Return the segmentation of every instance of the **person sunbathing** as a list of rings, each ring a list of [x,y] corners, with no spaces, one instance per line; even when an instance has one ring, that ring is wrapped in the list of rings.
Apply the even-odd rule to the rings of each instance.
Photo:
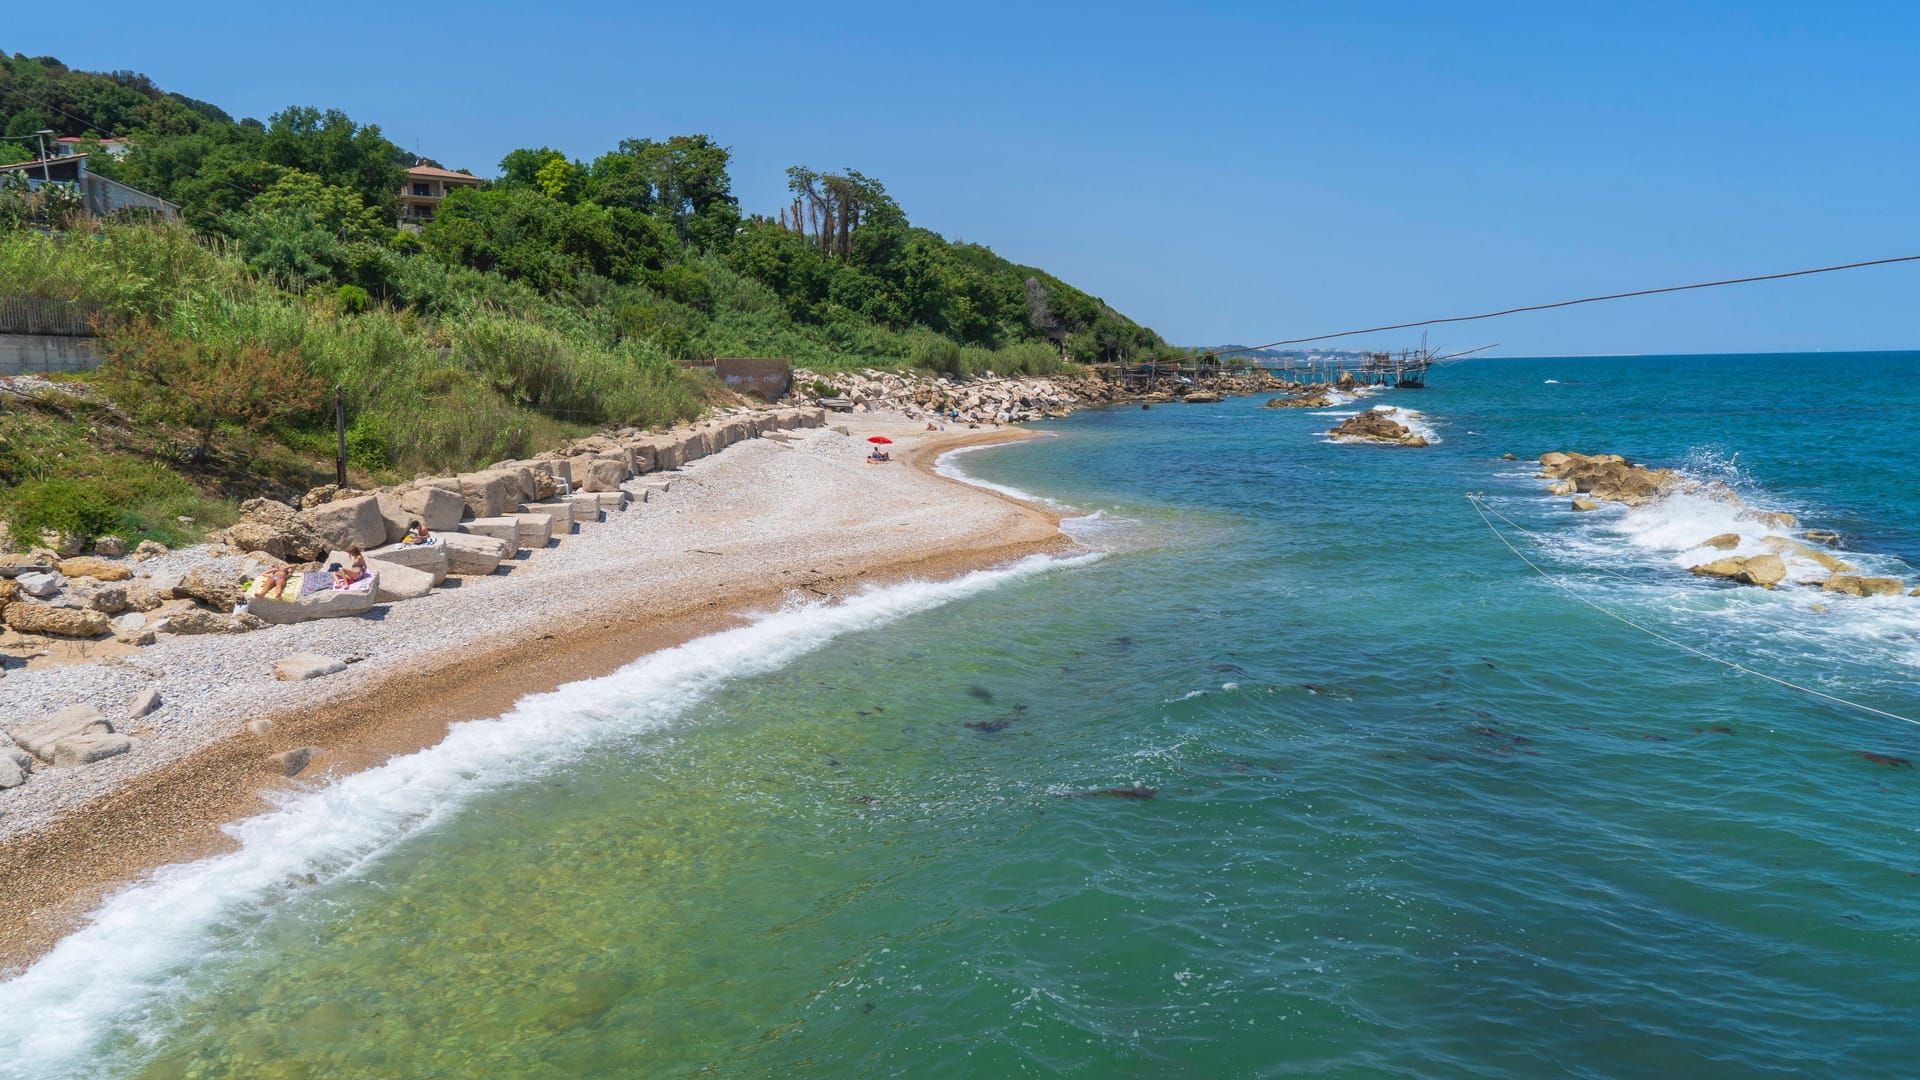
[[[261,598],[283,599],[284,590],[288,582],[290,570],[288,566],[282,565],[271,569],[263,575],[258,594]]]
[[[368,573],[367,563],[361,549],[358,545],[348,547],[348,553],[352,558],[350,565],[334,572],[334,580],[337,586],[345,586],[350,585],[366,577]]]
[[[432,537],[421,521],[415,520],[409,524],[407,533],[401,542],[402,546],[413,546],[427,543]]]

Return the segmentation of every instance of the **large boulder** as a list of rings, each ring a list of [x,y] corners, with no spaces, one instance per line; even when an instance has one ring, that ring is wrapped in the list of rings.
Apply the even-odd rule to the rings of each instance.
[[[6,733],[14,743],[44,761],[53,761],[53,746],[62,739],[83,735],[111,733],[114,727],[93,705],[77,704],[8,728]]]
[[[377,496],[367,495],[327,502],[304,511],[304,515],[316,535],[330,548],[342,549],[352,546],[365,548],[381,546],[388,541],[386,521],[382,517]]]
[[[1738,547],[1741,541],[1740,535],[1736,533],[1723,533],[1702,541],[1699,546],[1712,548],[1720,550],[1732,550]]]
[[[486,472],[463,474],[457,477],[468,514],[475,519],[495,518],[519,502],[518,496],[519,486],[517,477],[497,471],[490,470]]]
[[[377,561],[426,573],[430,576],[432,585],[439,585],[449,573],[449,548],[444,542],[444,534],[440,534],[442,542],[417,545],[391,545],[366,552],[370,567]]]
[[[624,461],[610,456],[597,456],[589,462],[586,477],[582,486],[585,492],[602,492],[618,490],[619,486],[630,476],[630,470]]]
[[[1838,593],[1857,597],[1898,595],[1905,591],[1904,583],[1898,579],[1889,577],[1873,577],[1835,573],[1822,584],[1822,592]]]
[[[133,578],[132,569],[121,564],[98,558],[86,557],[77,557],[64,560],[58,566],[59,573],[69,578],[90,578],[107,582],[124,581]]]
[[[437,583],[433,574],[429,572],[380,560],[369,558],[367,563],[369,570],[377,575],[377,602],[384,603],[414,599],[428,594]]]
[[[384,525],[384,534],[378,546],[398,542],[404,539],[408,531],[408,527],[413,519],[401,505],[399,495],[394,492],[376,492],[374,497],[377,509]]]
[[[106,585],[92,591],[86,598],[87,608],[111,616],[127,611],[131,605],[127,587],[123,585]]]
[[[54,572],[21,574],[14,579],[20,591],[29,596],[44,598],[50,597],[58,593],[65,583],[64,577]]]
[[[242,503],[241,520],[227,530],[227,544],[244,552],[259,552],[287,562],[307,562],[317,559],[325,552],[327,545],[293,506],[263,497]]]
[[[211,610],[218,612],[230,612],[244,599],[240,587],[240,574],[234,570],[203,566],[196,568],[186,575],[173,589],[173,595],[177,598],[191,599]]]
[[[518,523],[514,522],[512,541],[490,536],[471,533],[443,533],[438,536],[446,550],[448,563],[447,572],[452,575],[467,576],[482,576],[493,573],[502,560],[512,555],[518,544]]]
[[[459,492],[433,486],[423,486],[407,492],[399,497],[399,505],[411,521],[418,518],[430,532],[450,531],[457,528],[467,509],[467,503]]]
[[[70,608],[21,601],[6,605],[1,615],[8,627],[21,633],[71,638],[90,638],[103,636],[111,632],[110,617],[103,612]]]
[[[1689,568],[1691,573],[1700,576],[1717,578],[1771,589],[1786,578],[1785,562],[1777,555],[1764,554],[1747,557],[1727,557]]]
[[[366,586],[347,590],[325,589],[306,596],[299,596],[291,583],[287,591],[296,593],[295,599],[255,596],[249,600],[249,613],[261,622],[268,624],[298,623],[323,618],[344,617],[362,614],[378,603],[379,575],[370,570]]]

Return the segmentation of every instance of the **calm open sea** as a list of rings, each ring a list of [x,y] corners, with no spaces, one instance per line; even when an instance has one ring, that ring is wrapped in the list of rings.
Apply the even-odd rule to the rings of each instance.
[[[442,745],[290,801],[242,828],[244,849],[134,888],[34,969],[0,988],[0,1074],[184,1077],[997,1076],[1912,1076],[1920,1057],[1920,770],[1920,727],[1786,688],[1684,651],[1655,634],[1772,676],[1899,716],[1920,718],[1920,598],[1847,599],[1793,583],[1769,593],[1689,576],[1701,539],[1731,531],[1758,552],[1770,527],[1708,497],[1577,514],[1546,492],[1529,459],[1551,449],[1611,452],[1728,485],[1745,504],[1841,534],[1838,556],[1920,584],[1920,354],[1480,360],[1437,370],[1427,391],[1393,391],[1332,409],[1417,408],[1436,442],[1424,451],[1328,444],[1329,412],[1260,409],[1261,400],[1094,411],[1045,426],[1058,437],[951,457],[947,467],[1059,502],[1097,555],[887,590],[828,609],[797,609],[523,703],[502,719],[462,726]],[[1075,794],[1140,786],[1154,798]],[[1796,559],[1793,580],[1826,574]]]

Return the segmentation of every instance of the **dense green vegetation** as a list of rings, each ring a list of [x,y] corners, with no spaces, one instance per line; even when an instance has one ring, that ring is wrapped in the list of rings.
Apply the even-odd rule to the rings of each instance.
[[[912,366],[950,373],[1046,373],[1074,360],[1124,360],[1165,348],[1156,335],[1055,277],[915,226],[876,178],[791,168],[792,203],[770,215],[743,214],[732,191],[729,150],[702,134],[630,139],[585,163],[543,146],[507,153],[494,180],[445,198],[434,221],[417,231],[395,228],[405,168],[426,162],[338,111],[292,106],[258,122],[159,88],[140,74],[74,72],[51,58],[0,54],[0,162],[30,156],[34,131],[130,141],[126,157],[92,152],[88,167],[181,205],[185,225],[86,221],[57,196],[0,186],[0,294],[75,300],[101,309],[105,365],[89,382],[123,416],[168,435],[165,466],[195,476],[237,459],[270,460],[262,440],[325,462],[331,385],[345,388],[354,465],[376,475],[456,467],[528,453],[592,426],[666,423],[698,413],[714,390],[679,361],[725,355],[784,356],[805,367]],[[0,514],[19,516],[32,465],[0,453]],[[107,501],[122,508],[145,498],[121,489]]]

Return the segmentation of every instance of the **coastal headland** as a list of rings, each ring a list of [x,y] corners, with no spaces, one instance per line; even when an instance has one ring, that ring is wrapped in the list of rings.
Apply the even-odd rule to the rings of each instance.
[[[17,971],[78,925],[103,896],[154,868],[215,853],[232,843],[220,826],[261,811],[274,791],[323,782],[438,742],[453,722],[499,715],[519,697],[612,671],[641,655],[741,623],[754,613],[910,578],[941,578],[1070,545],[1052,513],[933,473],[933,458],[956,446],[1026,437],[1018,429],[934,430],[889,409],[738,442],[718,454],[625,481],[626,507],[520,553],[490,574],[452,578],[426,595],[368,613],[224,634],[162,635],[153,644],[11,673],[0,686],[11,722],[78,704],[91,705],[135,741],[134,751],[75,768],[35,765],[29,781],[0,795],[0,972]],[[343,662],[345,669],[311,681],[279,681],[274,666],[290,654],[311,652]],[[162,705],[147,716],[122,721],[130,703],[147,691],[157,691]],[[872,435],[891,439],[892,461],[869,463]],[[311,760],[289,780],[283,754],[310,751]]]

